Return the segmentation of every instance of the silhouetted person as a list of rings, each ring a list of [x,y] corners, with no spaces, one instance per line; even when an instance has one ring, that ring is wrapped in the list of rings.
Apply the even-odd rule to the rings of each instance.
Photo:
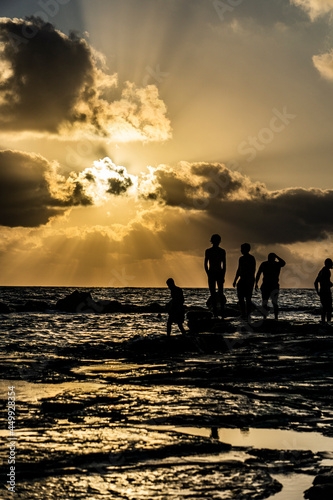
[[[251,248],[250,243],[245,243],[241,245],[241,251],[242,255],[239,259],[239,263],[233,284],[233,288],[237,286],[237,292],[242,318],[250,318],[252,302],[251,301],[255,279],[256,262],[254,256],[249,253]]]
[[[284,260],[279,257],[274,253],[270,253],[268,256],[268,260],[261,263],[258,272],[256,276],[256,291],[258,288],[258,284],[261,274],[263,274],[263,279],[261,287],[262,299],[262,306],[265,311],[264,315],[266,318],[268,311],[268,300],[271,299],[273,304],[274,314],[276,321],[278,318],[278,306],[279,284],[279,277],[281,269],[286,264]]]
[[[217,316],[216,283],[218,290],[218,294],[220,298],[221,308],[222,310],[224,306],[223,284],[224,284],[226,268],[226,251],[219,246],[221,239],[220,235],[214,234],[211,238],[212,247],[206,250],[205,253],[204,267],[208,277],[208,284],[211,296],[214,316]]]
[[[320,298],[321,303],[322,305],[321,320],[324,324],[327,316],[327,321],[330,322],[332,314],[332,303],[331,288],[333,285],[331,281],[331,270],[333,264],[331,258],[326,258],[324,267],[319,271],[317,278],[314,283],[315,288]]]
[[[186,333],[183,324],[185,316],[184,299],[183,292],[181,288],[176,286],[174,280],[170,277],[166,282],[166,283],[171,293],[171,300],[168,304],[168,311],[169,315],[167,323],[167,335],[170,336],[172,323],[176,323],[183,335]]]

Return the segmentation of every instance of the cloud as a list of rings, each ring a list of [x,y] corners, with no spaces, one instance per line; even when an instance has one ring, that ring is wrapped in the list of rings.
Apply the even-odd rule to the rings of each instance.
[[[125,82],[122,88],[118,87],[117,74],[109,75],[102,55],[93,50],[86,40],[72,33],[68,36],[55,29],[52,25],[36,18],[16,19],[0,18],[0,63],[1,67],[0,86],[0,131],[28,131],[37,133],[58,134],[66,137],[84,132],[105,137],[112,141],[163,141],[169,139],[171,135],[170,121],[166,116],[166,106],[159,96],[157,86],[151,85],[141,88],[130,82]]]
[[[313,56],[312,60],[314,65],[321,75],[324,78],[328,80],[333,81],[333,49],[329,52],[321,55],[317,55]]]
[[[333,0],[291,0],[291,4],[292,3],[304,9],[309,15],[312,20],[324,14],[326,14],[333,10]]]
[[[333,224],[330,215],[333,208],[333,190],[326,190],[294,188],[271,193],[267,197],[257,199],[253,202],[248,200],[236,200],[232,202],[213,202],[208,210],[216,219],[223,218],[228,224],[231,231],[241,239],[255,243],[268,245],[277,243],[284,244],[309,241],[319,238],[325,238],[326,233],[333,232]]]
[[[229,241],[233,244],[242,240],[258,244],[286,244],[313,240],[319,237],[324,238],[327,233],[333,232],[333,223],[330,215],[333,209],[333,190],[290,188],[270,192],[263,183],[252,181],[249,177],[218,163],[195,163],[181,162],[175,167],[160,165],[155,168],[149,167],[148,173],[135,176],[128,173],[124,167],[118,167],[107,157],[80,173],[71,174],[69,182],[77,182],[82,188],[82,192],[98,205],[114,196],[127,194],[142,204],[140,200],[155,203],[156,211],[150,210],[150,215],[146,215],[152,225],[152,217],[158,219],[158,225],[152,226],[156,232],[163,232],[167,226],[170,233],[170,219],[189,220],[193,229],[195,219],[201,225],[204,217],[206,227],[223,227],[225,231],[230,233]],[[172,239],[180,242],[174,235]],[[141,211],[146,210],[140,206]]]
[[[154,199],[170,206],[180,206],[185,208],[204,209],[210,204],[210,200],[217,197],[220,200],[249,199],[254,199],[259,196],[264,197],[267,191],[263,183],[256,182],[252,182],[248,177],[229,169],[222,164],[216,163],[196,163],[180,162],[178,166],[174,168],[165,165],[161,165],[155,168],[151,168],[148,175],[139,180],[139,189],[141,196],[147,199]]]
[[[12,151],[1,151],[0,156],[1,213],[0,224],[11,227],[18,226],[34,227],[45,224],[53,217],[61,215],[73,207],[101,207],[116,197],[129,196],[133,218],[125,232],[130,233],[138,224],[137,239],[144,228],[146,233],[150,231],[165,239],[165,247],[174,250],[181,249],[190,250],[195,234],[206,232],[223,232],[232,248],[244,240],[259,245],[287,244],[310,241],[320,238],[324,239],[333,229],[331,214],[333,210],[333,190],[293,188],[271,191],[262,183],[253,181],[242,173],[234,171],[219,163],[195,163],[181,162],[176,166],[160,165],[155,168],[149,167],[148,174],[132,175],[124,167],[115,165],[108,157],[94,162],[92,166],[80,172],[72,172],[66,177],[59,173],[60,165],[48,161],[41,156]],[[184,236],[184,228],[191,228],[191,237],[187,238],[185,246],[180,242]]]
[[[82,188],[86,196],[92,200],[95,205],[100,205],[108,199],[110,195],[118,196],[126,193],[137,184],[137,177],[128,173],[125,167],[115,165],[110,158],[106,157],[105,158],[94,162],[92,167],[88,167],[83,171],[78,173],[74,172],[71,173],[67,182],[70,183],[78,183]]]
[[[60,173],[60,165],[56,162],[50,162],[40,155],[9,150],[0,151],[0,225],[12,227],[18,226],[35,227],[45,224],[53,217],[64,215],[72,207],[100,206],[114,196],[120,196],[127,193],[132,194],[136,193],[138,178],[128,173],[125,167],[115,165],[108,157],[95,162],[89,167],[80,172],[73,171],[66,177]]]
[[[239,241],[248,241],[259,244],[284,244],[309,241],[319,238],[324,238],[327,233],[333,232],[333,224],[331,215],[333,208],[333,190],[292,188],[275,191],[269,191],[264,184],[257,182],[238,172],[232,171],[221,164],[198,163],[190,164],[182,161],[175,169],[164,165],[151,170],[149,175],[140,183],[138,188],[146,199],[154,199],[160,203],[172,207],[180,207],[183,211],[191,214],[191,220],[195,219],[195,213],[203,213],[211,219],[211,226],[222,227],[232,235],[228,240]]]
[[[78,179],[72,179],[68,182],[57,173],[58,165],[48,161],[40,155],[24,153],[17,151],[6,150],[0,152],[0,225],[12,227],[18,226],[33,227],[47,223],[52,217],[62,215],[70,207],[80,205],[88,205],[92,203],[89,197],[83,192],[83,188]]]

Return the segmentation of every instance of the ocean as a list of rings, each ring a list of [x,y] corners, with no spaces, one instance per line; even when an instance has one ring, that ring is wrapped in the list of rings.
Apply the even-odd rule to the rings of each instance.
[[[0,348],[5,352],[30,352],[32,344],[39,353],[50,353],[56,348],[65,344],[69,345],[73,348],[77,347],[79,353],[85,343],[103,344],[108,341],[117,342],[127,341],[135,336],[160,335],[165,333],[167,313],[132,312],[119,312],[100,314],[94,312],[80,313],[67,313],[51,310],[58,300],[71,294],[77,288],[59,287],[1,287],[0,292],[0,301],[6,304],[11,304],[15,306],[22,306],[29,301],[44,301],[50,305],[50,309],[45,312],[16,312],[2,315],[0,329],[3,334],[0,338]],[[112,301],[119,301],[122,305],[135,306],[147,306],[156,302],[162,306],[170,300],[170,291],[166,288],[79,288],[80,292],[90,292],[93,300]],[[320,305],[318,297],[314,290],[304,289],[281,289],[279,298],[280,312],[280,319],[290,321],[296,320],[308,323],[314,320]],[[205,307],[209,294],[208,289],[184,289],[185,305],[189,308],[198,306]],[[236,307],[237,300],[236,291],[232,289],[226,289],[227,306],[231,304]],[[255,292],[253,302],[260,306],[261,301],[260,292]],[[176,325],[173,330],[176,334]]]

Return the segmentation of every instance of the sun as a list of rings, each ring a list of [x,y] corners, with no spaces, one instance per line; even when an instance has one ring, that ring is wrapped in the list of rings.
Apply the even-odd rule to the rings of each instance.
[[[99,206],[102,205],[108,201],[112,195],[118,196],[125,193],[132,195],[136,192],[138,185],[138,177],[128,173],[126,168],[122,166],[118,166],[108,157],[102,158],[104,159],[94,161],[92,166],[87,168],[78,174],[74,174],[76,178],[75,180],[81,184],[86,194],[92,201],[95,206]]]

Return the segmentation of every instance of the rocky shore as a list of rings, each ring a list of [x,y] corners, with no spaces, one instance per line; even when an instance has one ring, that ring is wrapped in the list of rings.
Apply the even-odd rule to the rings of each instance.
[[[286,500],[292,499],[285,491],[284,477],[308,478],[307,484],[299,483],[299,498],[332,499],[333,445],[333,371],[333,340],[331,327],[299,321],[256,320],[250,326],[236,316],[213,321],[205,309],[192,310],[211,322],[209,331],[191,331],[186,335],[138,335],[118,341],[108,337],[93,342],[82,337],[79,341],[58,346],[55,355],[42,358],[30,347],[25,351],[19,343],[11,344],[15,357],[8,350],[8,358],[2,369],[3,386],[14,385],[17,396],[17,421],[19,453],[17,457],[17,498],[30,499],[51,499],[75,498],[82,499],[122,498],[132,500],[194,498],[226,498],[242,500],[273,498],[275,493]],[[239,430],[244,442],[234,442],[227,430]],[[246,442],[254,430],[263,434],[260,441]],[[1,499],[13,498],[2,481]],[[272,445],[266,431],[281,433]],[[0,449],[2,458],[6,459],[7,448],[4,442]],[[6,409],[6,399],[1,397],[2,408]],[[163,314],[157,310],[148,314]]]

